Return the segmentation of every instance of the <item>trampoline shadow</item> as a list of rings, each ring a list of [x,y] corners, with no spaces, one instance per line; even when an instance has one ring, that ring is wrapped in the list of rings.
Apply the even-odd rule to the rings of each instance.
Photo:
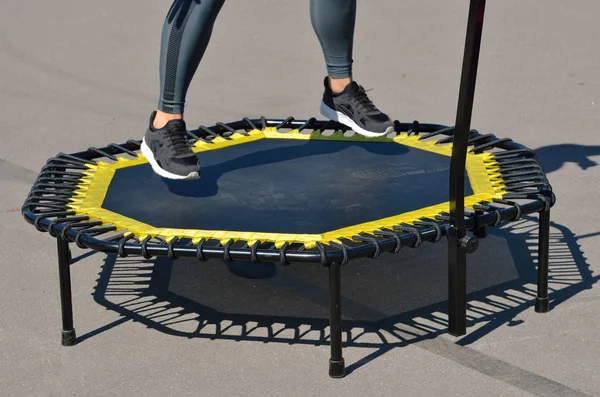
[[[93,297],[97,303],[122,315],[121,319],[81,336],[83,341],[128,321],[136,321],[160,332],[179,337],[294,344],[329,345],[327,270],[317,265],[297,265],[285,267],[262,264],[229,264],[222,261],[169,260],[165,258],[153,261],[107,256]],[[344,347],[376,349],[361,360],[348,364],[347,373],[355,370],[395,348],[404,346],[447,333],[446,246],[441,243],[410,250],[400,254],[385,254],[377,258],[356,261],[343,268],[342,277]],[[461,346],[473,343],[503,325],[518,326],[524,322],[517,317],[523,311],[533,309],[536,284],[535,258],[537,249],[537,225],[525,218],[502,229],[492,229],[481,245],[480,250],[469,258],[469,300],[468,317],[469,333],[455,342]],[[554,307],[595,284],[599,276],[593,276],[574,235],[566,227],[553,223],[551,229],[549,296]]]

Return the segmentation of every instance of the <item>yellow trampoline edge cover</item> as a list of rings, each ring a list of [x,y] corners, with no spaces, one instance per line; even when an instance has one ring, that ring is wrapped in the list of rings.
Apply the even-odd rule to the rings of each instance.
[[[117,231],[135,235],[141,240],[147,237],[160,237],[169,242],[176,237],[180,239],[189,238],[195,245],[202,239],[217,239],[223,244],[230,241],[245,240],[250,246],[257,242],[273,242],[278,249],[285,244],[301,243],[308,249],[315,247],[317,243],[329,244],[344,239],[353,240],[354,236],[364,233],[372,234],[378,230],[389,228],[399,224],[410,224],[424,218],[432,219],[445,212],[449,212],[449,201],[389,217],[375,220],[318,234],[291,234],[256,232],[244,232],[232,230],[214,230],[159,228],[102,208],[103,203],[115,172],[120,169],[148,163],[141,153],[137,158],[118,157],[115,163],[99,162],[95,165],[89,164],[74,193],[68,206],[79,215],[85,215],[92,219],[99,219],[116,227]],[[398,144],[450,157],[452,153],[452,144],[439,145],[437,141],[422,141],[420,136],[403,133],[394,138],[367,138],[357,134],[349,136],[338,131],[326,136],[317,130],[307,134],[294,130],[282,133],[275,128],[271,127],[264,130],[253,130],[245,134],[235,133],[226,138],[218,137],[209,142],[199,141],[194,144],[193,150],[197,153],[212,150],[216,150],[265,139],[318,140],[341,141],[385,142],[391,144]],[[473,154],[469,149],[466,160],[466,171],[474,194],[465,197],[465,208],[471,208],[476,204],[502,197],[505,192],[505,187],[497,164],[492,153]]]

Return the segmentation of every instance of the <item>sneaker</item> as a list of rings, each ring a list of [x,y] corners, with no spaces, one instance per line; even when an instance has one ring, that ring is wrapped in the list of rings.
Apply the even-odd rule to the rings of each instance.
[[[329,85],[327,76],[324,81],[325,89],[320,110],[322,115],[330,119],[345,125],[360,134],[369,137],[380,137],[388,134],[394,131],[394,122],[385,114],[378,109],[368,97],[364,88],[353,81],[339,94],[334,94]]]
[[[154,129],[153,124],[156,112],[153,112],[150,118],[149,126],[146,132],[141,145],[141,151],[147,159],[155,173],[165,178],[172,179],[186,180],[199,178],[200,172],[200,168],[198,158],[191,148],[186,137],[186,123],[182,120],[171,120],[162,129]]]

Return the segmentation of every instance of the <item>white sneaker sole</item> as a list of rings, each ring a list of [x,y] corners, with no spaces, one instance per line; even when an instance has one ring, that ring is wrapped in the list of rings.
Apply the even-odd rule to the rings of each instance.
[[[185,176],[171,173],[161,168],[156,161],[152,152],[143,139],[141,146],[141,151],[150,164],[154,172],[162,177],[170,179],[181,180],[191,180],[199,178],[199,172],[192,172]]]
[[[323,102],[321,102],[320,111],[322,115],[334,121],[340,122],[350,128],[354,131],[364,136],[369,137],[382,137],[395,131],[393,126],[388,127],[384,132],[376,132],[368,131],[360,127],[346,115],[338,111],[333,110]]]

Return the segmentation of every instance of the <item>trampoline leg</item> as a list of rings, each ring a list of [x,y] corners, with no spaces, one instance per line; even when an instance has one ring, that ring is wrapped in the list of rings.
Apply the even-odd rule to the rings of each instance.
[[[483,238],[487,237],[487,231],[485,227],[481,227],[473,231],[473,235],[478,238]]]
[[[76,344],[76,334],[73,325],[72,295],[71,290],[71,279],[70,275],[71,255],[68,241],[59,235],[58,234],[57,240],[58,256],[60,291],[62,316],[62,346],[72,346]]]
[[[449,314],[449,333],[454,336],[461,336],[466,334],[467,291],[466,282],[466,251],[460,248],[459,241],[464,236],[459,236],[459,229],[453,227],[448,228],[449,246],[448,270]]]
[[[537,295],[535,305],[535,311],[539,313],[545,313],[549,311],[548,285],[549,271],[549,251],[550,217],[550,211],[542,211],[539,215],[539,227],[538,270],[538,276]]]
[[[330,342],[331,352],[331,357],[329,363],[329,376],[333,378],[343,378],[345,375],[345,363],[342,354],[342,341],[341,318],[341,271],[339,263],[332,263],[329,267],[330,297],[330,332],[331,338]]]

